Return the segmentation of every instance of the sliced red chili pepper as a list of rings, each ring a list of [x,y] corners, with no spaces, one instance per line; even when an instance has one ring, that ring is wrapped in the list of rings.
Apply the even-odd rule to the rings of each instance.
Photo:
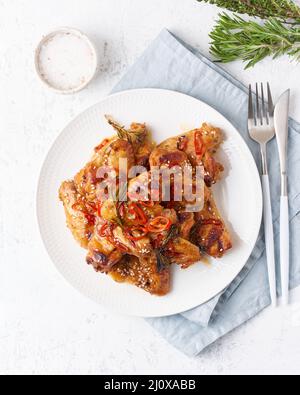
[[[84,214],[86,219],[87,219],[89,225],[95,225],[96,220],[95,216],[91,214],[86,213]]]
[[[84,211],[83,204],[79,202],[76,202],[76,203],[72,205],[72,209],[78,211]]]
[[[147,223],[148,219],[146,215],[142,209],[135,203],[131,203],[129,207],[129,213],[134,216],[134,220],[135,219],[137,224],[141,225],[145,225]]]
[[[116,225],[107,222],[99,229],[98,233],[100,237],[113,237],[113,232],[116,226]]]
[[[125,231],[126,236],[129,240],[134,241],[139,241],[146,237],[147,233],[148,235],[148,230],[145,228],[133,228]],[[138,234],[139,232],[139,236]]]
[[[97,211],[98,217],[101,217],[102,204],[99,202],[97,205]]]
[[[106,223],[99,229],[98,233],[100,237],[106,237],[107,235],[108,223]]]
[[[117,239],[114,237],[114,233],[113,232],[116,227],[116,225],[106,222],[98,231],[98,233],[100,237],[105,237],[112,245],[116,247],[120,252],[125,253],[129,252],[129,248],[123,244]]]
[[[125,217],[126,213],[125,203],[123,202],[119,204],[119,209],[118,207],[120,217],[123,219]]]
[[[76,202],[72,207],[72,209],[78,211],[82,212],[88,222],[89,225],[95,225],[96,219],[94,214],[95,212],[95,207],[91,202],[91,204],[87,202]]]
[[[125,253],[129,252],[129,248],[123,244],[118,240],[115,238],[113,232],[116,226],[112,224],[107,223],[105,224],[104,224],[98,232],[98,235],[99,233],[100,237],[104,237],[121,252]]]
[[[85,202],[85,206],[88,210],[89,211],[93,212],[94,214],[97,210],[97,208],[95,203],[87,202]]]
[[[157,217],[148,223],[147,228],[150,233],[159,233],[164,231],[170,229],[170,228],[172,224],[171,220],[165,217],[161,216]]]
[[[196,131],[194,137],[194,142],[196,155],[201,156],[201,157],[204,155],[205,151],[205,145],[203,141],[202,135],[200,131]]]

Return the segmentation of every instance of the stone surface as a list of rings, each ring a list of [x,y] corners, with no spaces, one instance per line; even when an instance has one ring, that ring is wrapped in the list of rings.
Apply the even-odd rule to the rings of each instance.
[[[45,252],[38,233],[35,216],[35,190],[40,167],[51,144],[64,126],[76,115],[105,96],[142,51],[165,26],[208,55],[208,35],[218,11],[215,7],[199,4],[194,0],[63,0],[40,1],[36,0],[0,0],[0,166],[1,170],[0,201],[0,374],[180,374],[300,373],[300,346],[299,339],[300,317],[300,291],[295,293],[293,306],[286,310],[267,311],[212,346],[198,358],[190,359],[173,349],[142,320],[114,315],[82,297],[60,277]],[[71,26],[81,29],[93,38],[99,48],[100,70],[98,77],[89,88],[74,96],[59,96],[44,88],[35,75],[33,57],[35,48],[44,33],[61,26]],[[254,69],[244,71],[240,63],[226,65],[226,69],[245,83],[269,80],[276,96],[290,86],[293,94],[291,114],[300,122],[300,103],[299,66],[284,57],[276,61],[265,60]]]

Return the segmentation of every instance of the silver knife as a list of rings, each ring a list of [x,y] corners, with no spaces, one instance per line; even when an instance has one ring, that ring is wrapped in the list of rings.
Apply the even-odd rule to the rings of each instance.
[[[281,171],[281,193],[280,216],[280,257],[281,281],[283,305],[289,305],[289,285],[290,263],[289,241],[290,237],[289,226],[289,212],[288,189],[287,163],[288,145],[288,124],[290,100],[290,90],[287,90],[280,98],[275,108],[274,117],[275,127],[280,159]]]

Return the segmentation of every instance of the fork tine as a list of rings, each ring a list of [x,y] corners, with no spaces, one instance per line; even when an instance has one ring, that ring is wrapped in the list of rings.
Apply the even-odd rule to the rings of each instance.
[[[268,122],[267,112],[265,100],[264,87],[263,83],[261,83],[261,89],[262,105],[262,112],[263,120],[266,120],[267,124]]]
[[[255,117],[253,105],[252,91],[252,87],[250,83],[249,88],[249,100],[248,115],[248,119],[255,120]]]
[[[256,104],[257,118],[257,122],[258,124],[258,120],[259,118],[262,126],[263,121],[262,118],[262,114],[259,101],[259,94],[258,83],[256,83]]]
[[[268,97],[268,107],[269,117],[273,117],[274,113],[274,107],[271,91],[269,82],[267,83]]]

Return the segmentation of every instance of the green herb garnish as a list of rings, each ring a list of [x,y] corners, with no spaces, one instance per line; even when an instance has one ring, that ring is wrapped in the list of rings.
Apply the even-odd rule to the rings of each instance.
[[[276,18],[271,18],[262,25],[254,21],[248,21],[238,16],[230,16],[224,13],[221,16],[216,26],[210,35],[212,39],[211,52],[219,62],[226,63],[241,59],[242,61],[246,62],[246,68],[252,67],[260,61],[269,56],[276,58],[285,54],[298,61],[300,60],[300,27],[286,25]]]
[[[104,116],[108,122],[116,131],[119,139],[128,141],[131,144],[137,143],[141,143],[145,140],[146,135],[144,130],[128,130],[123,126],[118,123],[112,119],[112,117],[108,115]]]
[[[265,21],[253,20],[254,19],[247,20],[237,15],[230,15],[224,12],[220,15],[215,27],[210,35],[212,40],[211,45],[211,52],[218,62],[226,63],[238,60],[243,60],[246,64],[246,68],[252,67],[265,58],[269,56],[276,58],[283,55],[287,55],[292,59],[300,61],[300,8],[297,4],[290,0],[196,0],[216,5],[234,12],[260,18]]]
[[[290,0],[198,0],[196,1],[209,3],[217,6],[223,8],[225,8],[231,11],[242,14],[247,14],[251,16],[255,16],[264,19],[271,17],[276,17],[281,18],[285,20],[292,19],[300,19],[300,7]]]

